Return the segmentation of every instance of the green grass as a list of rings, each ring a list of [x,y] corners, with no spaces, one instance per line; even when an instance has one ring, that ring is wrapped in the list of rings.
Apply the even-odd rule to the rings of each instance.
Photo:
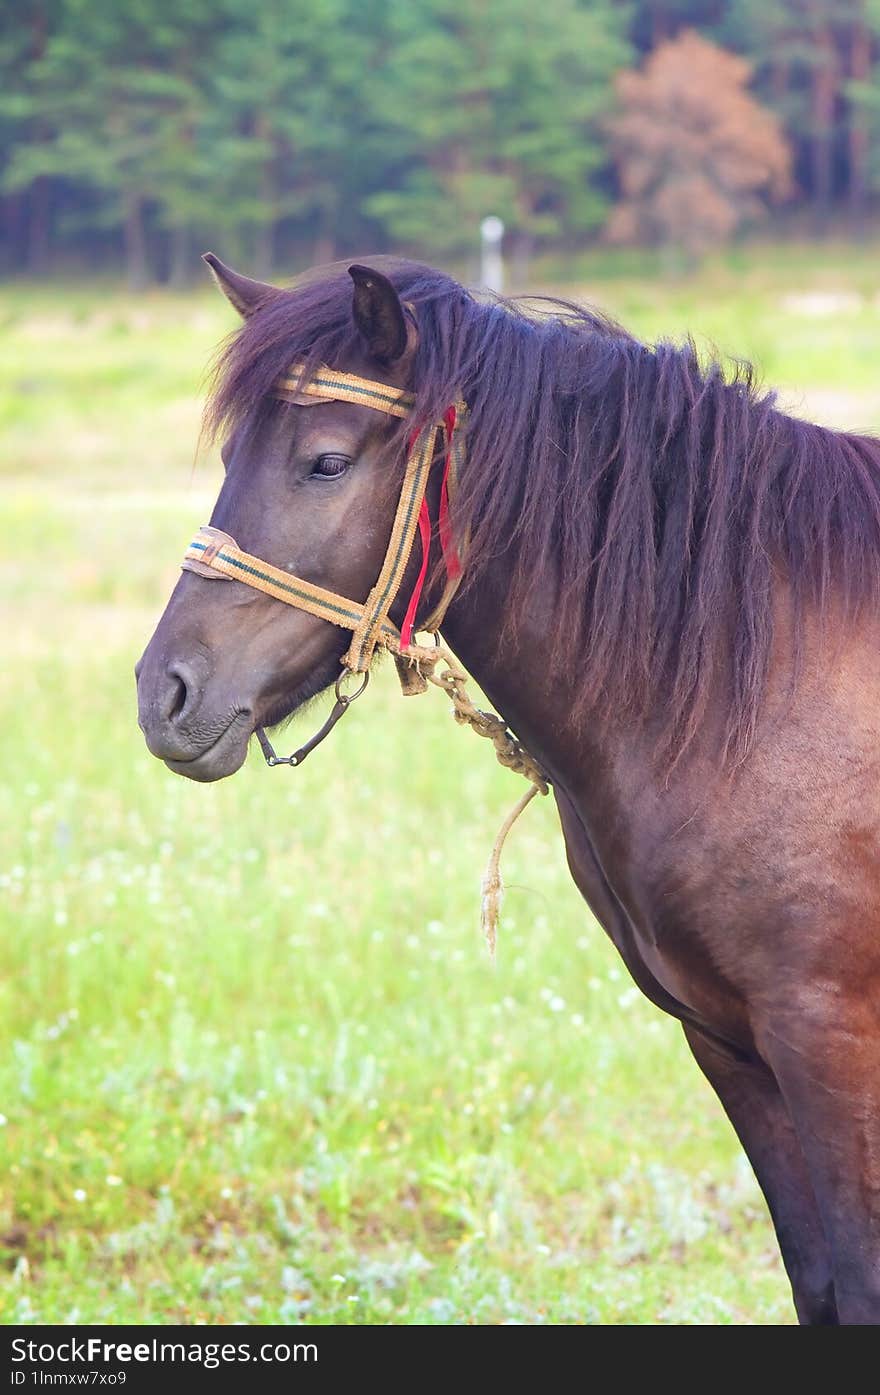
[[[161,609],[193,525],[205,519],[218,474],[213,459],[193,467],[200,379],[211,348],[232,320],[208,294],[135,300],[102,288],[16,287],[0,297],[0,566],[4,680],[0,696],[0,922],[2,929],[0,1313],[4,1322],[170,1321],[735,1323],[792,1321],[790,1300],[764,1205],[717,1103],[689,1057],[677,1027],[642,1000],[569,882],[552,805],[532,806],[505,850],[507,893],[497,964],[489,964],[477,931],[479,877],[495,830],[519,787],[449,715],[438,695],[403,704],[389,672],[303,771],[269,773],[255,757],[235,779],[209,788],[178,780],[147,755],[135,723],[131,668]],[[587,293],[643,334],[693,332],[745,355],[820,419],[880,425],[871,383],[880,343],[880,318],[865,252],[829,251],[712,266],[697,280],[669,283],[585,265],[567,290]],[[845,308],[830,315],[806,294],[846,294]]]

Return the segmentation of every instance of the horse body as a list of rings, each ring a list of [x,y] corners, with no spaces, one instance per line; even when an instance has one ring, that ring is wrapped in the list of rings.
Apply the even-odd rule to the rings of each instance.
[[[528,539],[492,550],[491,510],[505,507],[495,481],[470,509],[473,544],[487,543],[478,586],[464,586],[442,626],[449,643],[552,780],[573,879],[645,995],[682,1022],[689,1045],[739,1135],[770,1207],[801,1322],[880,1322],[880,618],[866,575],[880,572],[880,534],[871,535],[874,490],[880,501],[880,454],[870,442],[792,424],[742,397],[717,395],[710,420],[700,418],[702,386],[694,379],[693,397],[655,424],[623,400],[623,448],[578,419],[571,437],[607,460],[576,505],[581,522],[594,506],[605,530],[585,574],[595,617],[589,634],[571,625],[573,600],[552,565],[530,565]],[[150,747],[180,773],[211,780],[239,768],[253,725],[278,719],[333,680],[345,642],[332,627],[235,584],[217,588],[189,573],[182,578],[140,666],[141,719]],[[327,404],[263,415],[231,438],[229,475],[212,520],[254,554],[362,598],[380,566],[393,504],[393,429],[365,408]],[[378,301],[354,304],[355,340],[341,322],[319,344],[323,356],[366,376],[418,388],[418,363],[393,284],[377,273]],[[685,694],[676,711],[682,739],[670,744],[670,716],[650,695],[619,688],[613,702],[589,686],[591,662],[612,672],[615,641],[631,689],[640,664],[648,685],[651,665],[607,608],[614,599],[638,612],[648,590],[662,613],[664,585],[669,615],[653,621],[671,688]],[[279,293],[220,268],[220,282],[243,314],[265,317],[246,359],[230,361],[226,400],[265,395],[286,349]],[[316,488],[309,462],[326,460],[328,451],[358,462],[345,489]],[[721,474],[725,434],[743,436],[729,479]],[[666,449],[652,484],[637,454]],[[540,496],[520,481],[518,511],[528,515]],[[692,436],[682,475],[673,473],[680,434]],[[419,352],[449,355],[449,328]],[[645,525],[663,538],[647,561],[641,544]],[[531,538],[547,551],[557,544],[538,519]],[[704,462],[716,480],[701,503],[698,478]],[[627,373],[656,370],[627,348]],[[416,299],[414,319],[424,340],[431,320]],[[616,572],[601,575],[613,546],[624,551]],[[658,395],[672,391],[661,362],[654,381]],[[818,560],[814,587],[806,540],[814,535]],[[769,514],[768,534],[756,543],[749,533]],[[472,415],[480,414],[479,375],[473,381]],[[742,431],[748,411],[758,412],[758,428]],[[318,313],[317,291],[302,311]]]
[[[718,1094],[755,1168],[774,1218],[802,1321],[879,1321],[880,1161],[880,719],[880,624],[866,622],[829,643],[814,623],[797,685],[792,689],[793,652],[778,642],[753,756],[736,772],[718,770],[716,725],[708,717],[704,735],[667,780],[657,780],[651,729],[588,719],[572,731],[566,687],[528,686],[528,675],[547,672],[536,626],[501,655],[492,655],[493,609],[503,583],[488,604],[454,606],[447,628],[450,640],[490,697],[551,775],[572,877],[645,996],[683,1023],[690,1048]],[[847,1280],[836,1277],[833,1255],[847,1257]]]

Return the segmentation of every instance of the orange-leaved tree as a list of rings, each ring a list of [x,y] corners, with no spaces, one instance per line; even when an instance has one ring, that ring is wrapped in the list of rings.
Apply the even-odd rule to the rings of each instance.
[[[621,72],[617,81],[618,110],[608,123],[622,196],[605,228],[613,241],[650,243],[679,248],[694,259],[728,239],[739,226],[766,211],[766,199],[783,199],[791,188],[791,153],[776,116],[761,106],[747,90],[752,71],[750,63],[689,30],[655,48],[640,71]]]

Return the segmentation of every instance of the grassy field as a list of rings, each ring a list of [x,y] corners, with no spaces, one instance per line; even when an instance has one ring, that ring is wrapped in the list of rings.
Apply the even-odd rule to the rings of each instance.
[[[9,1322],[771,1323],[793,1316],[766,1209],[717,1103],[691,1061],[677,1027],[642,1000],[569,882],[551,803],[531,807],[505,852],[508,889],[497,964],[490,965],[477,931],[479,877],[499,818],[519,792],[517,782],[450,721],[440,697],[402,705],[389,674],[302,772],[268,772],[254,756],[236,779],[208,788],[176,779],[147,754],[136,725],[131,671],[168,593],[193,525],[205,519],[218,481],[214,458],[194,464],[200,374],[231,318],[210,292],[131,299],[105,288],[9,287],[0,294],[0,618],[2,637],[0,808],[2,1321]],[[693,280],[668,284],[615,262],[585,263],[573,284],[546,267],[552,286],[594,299],[646,336],[691,330],[727,352],[751,356],[795,409],[833,423],[880,427],[873,385],[880,345],[875,247],[734,253]]]

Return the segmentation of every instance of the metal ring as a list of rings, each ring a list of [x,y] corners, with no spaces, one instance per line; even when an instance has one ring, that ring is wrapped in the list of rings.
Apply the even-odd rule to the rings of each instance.
[[[351,670],[342,668],[335,684],[335,694],[337,701],[349,705],[362,695],[369,683],[369,670],[363,672],[361,684],[354,692],[347,694],[341,693],[341,685],[344,680],[352,676]]]

